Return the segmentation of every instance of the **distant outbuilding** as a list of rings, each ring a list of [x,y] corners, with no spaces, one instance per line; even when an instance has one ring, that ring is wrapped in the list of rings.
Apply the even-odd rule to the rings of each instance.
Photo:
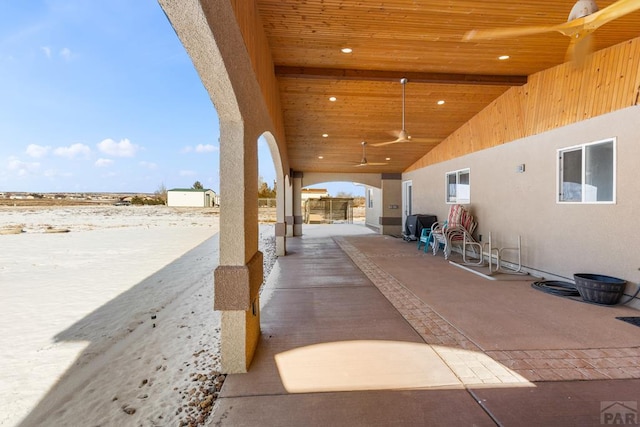
[[[216,193],[210,189],[197,189],[191,188],[187,189],[183,188],[175,188],[167,191],[167,205],[171,207],[213,207],[216,203]]]

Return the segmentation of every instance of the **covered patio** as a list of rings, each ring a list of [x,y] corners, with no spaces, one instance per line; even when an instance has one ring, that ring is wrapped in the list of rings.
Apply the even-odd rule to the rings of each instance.
[[[159,0],[209,93],[220,119],[221,197],[220,265],[216,268],[214,309],[222,312],[221,351],[223,370],[230,376],[215,420],[249,425],[271,412],[276,425],[322,419],[335,407],[372,416],[389,409],[388,419],[413,423],[430,413],[432,422],[448,413],[451,424],[464,421],[565,423],[597,423],[600,401],[634,399],[631,389],[638,386],[638,328],[611,318],[611,313],[638,313],[632,309],[588,306],[538,293],[522,281],[488,282],[389,236],[400,234],[406,215],[422,212],[445,218],[451,202],[465,203],[480,222],[476,234],[494,233],[497,239],[523,238],[523,263],[527,270],[566,278],[581,270],[626,278],[634,292],[639,270],[630,226],[636,223],[640,194],[636,181],[639,146],[640,12],[627,0],[628,11],[597,30],[592,52],[576,61],[566,59],[569,39],[554,31],[485,40],[468,40],[468,31],[495,27],[546,26],[566,21],[574,0],[523,3],[462,1],[421,4],[415,1],[355,2]],[[362,237],[313,237],[302,226],[300,191],[305,186],[338,180],[358,182],[380,191],[377,235]],[[272,297],[261,304],[262,256],[257,247],[257,140],[262,137],[268,141],[277,173],[277,273],[271,276]],[[584,153],[597,143],[605,160],[606,188],[588,184],[591,199],[565,199],[562,154]],[[452,200],[451,177],[465,187],[465,201]],[[362,375],[356,379],[336,374],[341,366],[361,367]],[[530,402],[518,413],[509,405],[526,395]],[[282,399],[289,411],[264,410]],[[586,186],[587,174],[580,173],[571,187]],[[396,374],[374,374],[384,368]],[[549,395],[564,404],[550,404]],[[615,3],[602,0],[601,9]],[[394,355],[381,361],[377,354]]]
[[[637,315],[637,310],[622,306],[610,307],[589,304],[543,293],[530,287],[533,277],[519,277],[493,281],[453,266],[440,255],[427,254],[401,239],[371,233],[359,225],[305,225],[303,236],[289,239],[289,255],[278,260],[263,293],[262,334],[250,372],[228,376],[210,425],[252,426],[257,425],[289,426],[304,425],[365,426],[402,425],[600,425],[605,416],[620,416],[624,408],[605,409],[608,403],[636,401],[640,384],[640,336],[638,328],[615,317]]]

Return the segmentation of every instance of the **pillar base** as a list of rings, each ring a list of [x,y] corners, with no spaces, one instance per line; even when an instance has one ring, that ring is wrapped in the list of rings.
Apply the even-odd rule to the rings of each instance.
[[[294,217],[292,216],[287,216],[285,219],[285,223],[286,231],[285,233],[286,237],[293,237],[294,235]]]
[[[295,217],[294,215],[293,235],[296,236],[302,236],[302,229],[303,219],[302,215],[296,215]]]
[[[286,223],[276,223],[275,228],[275,234],[276,240],[275,244],[276,256],[286,256],[286,242],[287,228]]]
[[[392,225],[384,225],[379,227],[379,230],[380,234],[387,235],[401,235],[402,233],[402,226]]]
[[[239,373],[246,373],[249,368],[257,347],[258,342],[260,335],[260,323],[259,300],[257,297],[253,304],[256,308],[248,311],[223,311],[221,318],[221,329],[220,344],[221,366],[222,372],[226,374]]]
[[[386,217],[379,217],[379,222],[380,226],[379,230],[380,234],[387,235],[397,235],[402,234],[402,218],[398,217],[384,216]]]
[[[286,237],[284,236],[276,236],[275,247],[275,253],[277,257],[284,256],[286,255]]]
[[[222,312],[220,348],[222,369],[223,373],[242,373],[247,372],[255,352],[260,335],[259,291],[263,280],[263,254],[258,250],[246,265],[222,265],[217,267],[214,272],[214,309]]]

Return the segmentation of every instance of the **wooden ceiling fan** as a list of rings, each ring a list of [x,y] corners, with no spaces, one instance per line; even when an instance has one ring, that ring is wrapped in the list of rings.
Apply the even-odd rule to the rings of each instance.
[[[432,138],[412,138],[408,133],[405,128],[405,86],[408,81],[407,78],[401,78],[400,82],[402,85],[402,129],[391,133],[396,136],[396,139],[392,141],[377,143],[371,145],[375,147],[389,145],[399,143],[404,143],[413,141],[416,142],[438,142],[442,139]]]
[[[604,24],[640,9],[640,0],[620,0],[603,9],[599,10],[594,0],[578,0],[573,7],[569,15],[567,22],[555,25],[543,26],[531,26],[473,30],[466,33],[462,40],[483,40],[516,37],[557,31],[566,36],[570,37],[570,43],[567,51],[566,60],[582,61],[592,50],[593,43],[592,36],[594,31]]]
[[[362,148],[362,158],[359,164],[354,165],[355,167],[374,166],[378,166],[387,165],[387,163],[372,163],[367,161],[366,157],[365,148],[367,144],[365,140],[361,142]]]

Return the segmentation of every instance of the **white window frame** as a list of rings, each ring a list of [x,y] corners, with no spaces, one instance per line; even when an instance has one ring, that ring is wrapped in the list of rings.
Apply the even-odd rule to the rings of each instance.
[[[563,148],[557,150],[556,159],[557,163],[556,170],[556,204],[616,204],[617,188],[616,178],[617,174],[617,137],[612,137],[605,139],[596,141]],[[611,143],[613,148],[612,153],[612,200],[601,201],[593,200],[585,200],[587,196],[586,185],[586,177],[587,173],[585,165],[586,149],[587,147],[607,143]],[[563,154],[569,152],[581,150],[581,163],[582,167],[581,176],[581,201],[567,200],[562,200],[563,192],[563,183],[562,179],[563,175]]]
[[[445,173],[445,200],[446,204],[470,204],[470,191],[471,187],[470,172],[470,168],[458,169],[460,170],[450,171]],[[469,181],[467,193],[467,197],[458,198],[458,195],[465,192],[461,192],[460,183],[460,175],[467,173]],[[456,196],[451,196],[449,192],[449,177],[455,173]]]

